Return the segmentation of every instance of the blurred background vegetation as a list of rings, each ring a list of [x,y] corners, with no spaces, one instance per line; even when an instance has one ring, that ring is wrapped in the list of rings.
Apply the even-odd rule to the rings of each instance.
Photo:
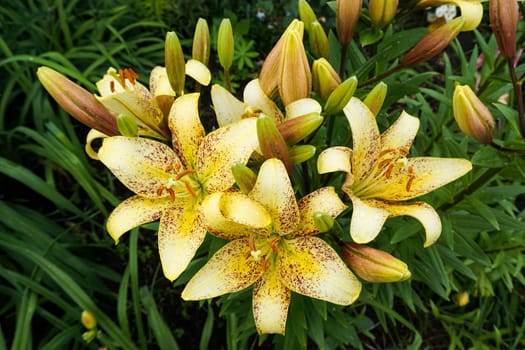
[[[95,83],[109,67],[133,67],[145,85],[152,67],[164,64],[164,35],[174,29],[181,38],[191,39],[198,17],[206,18],[212,32],[212,48],[221,18],[231,18],[235,34],[234,87],[239,89],[257,74],[262,60],[291,20],[298,17],[296,2],[270,1],[69,0],[25,0],[0,3],[0,244],[0,349],[96,349],[100,347],[132,349],[285,348],[420,348],[522,348],[525,344],[525,279],[523,275],[525,240],[523,167],[505,167],[511,160],[488,152],[478,153],[477,164],[489,175],[501,174],[499,182],[463,205],[462,210],[444,217],[444,242],[417,254],[400,253],[411,257],[415,281],[389,285],[367,285],[357,306],[347,309],[293,295],[290,336],[256,336],[246,291],[222,298],[219,302],[183,303],[180,297],[182,286],[207,257],[201,255],[173,286],[162,275],[156,247],[155,223],[134,230],[116,247],[103,227],[108,213],[130,193],[102,166],[86,157],[83,146],[88,129],[71,118],[53,102],[35,77],[37,66],[46,65],[64,73],[94,93]],[[496,47],[486,25],[476,32],[450,48],[454,63],[445,54],[426,75],[397,75],[413,80],[405,85],[392,80],[394,95],[390,97],[385,113],[402,97],[412,95],[405,108],[421,111],[427,123],[441,129],[441,121],[450,126],[450,99],[453,83],[445,78],[454,75],[474,80],[473,64],[481,51]],[[442,154],[467,157],[467,139],[447,138]],[[410,236],[419,228],[396,219],[389,223],[395,242]],[[334,28],[334,14],[324,0],[310,1],[326,28]],[[497,66],[490,66],[492,99],[506,92]],[[91,334],[80,322],[81,312],[91,309],[99,325]],[[436,135],[420,135],[419,151],[431,149]],[[210,67],[217,82],[221,81],[216,57],[212,56]],[[404,19],[407,27],[421,24],[419,19]],[[181,41],[186,53],[191,52],[191,40]],[[213,250],[213,241],[206,241],[201,251]],[[465,230],[458,233],[454,228],[459,222]],[[355,66],[366,58],[354,58]]]

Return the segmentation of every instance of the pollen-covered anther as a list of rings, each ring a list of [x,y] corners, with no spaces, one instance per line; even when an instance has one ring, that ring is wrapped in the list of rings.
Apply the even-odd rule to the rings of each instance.
[[[138,73],[134,72],[132,68],[124,68],[126,69],[121,69],[118,71],[120,83],[122,87],[125,87],[125,82],[126,78],[133,86],[136,82],[137,77],[138,79]]]
[[[172,202],[175,201],[175,193],[173,189],[169,188],[167,188],[168,194],[169,192],[170,199]]]
[[[180,164],[176,163],[172,164],[170,164],[165,167],[165,171],[168,172],[172,171],[173,170],[179,170],[181,166]]]
[[[187,169],[177,174],[175,179],[178,180],[185,176],[185,175],[192,174],[196,172],[194,169]]]
[[[405,188],[407,192],[409,192],[413,181],[416,177],[414,174],[414,171],[412,166],[409,166],[407,170],[408,178],[407,184],[406,184]]]
[[[157,195],[160,196],[161,196],[163,192],[166,188],[165,186],[161,184],[158,188],[157,191]]]

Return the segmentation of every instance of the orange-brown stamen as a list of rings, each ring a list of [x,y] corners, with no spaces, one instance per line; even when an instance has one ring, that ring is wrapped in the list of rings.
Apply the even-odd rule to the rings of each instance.
[[[279,252],[279,248],[275,245],[282,239],[279,237],[277,237],[268,242],[268,243],[273,251],[277,253]]]
[[[113,80],[111,81],[110,82],[110,90],[113,94],[115,91],[115,84]]]
[[[265,272],[267,271],[267,260],[263,258],[261,262],[261,267],[264,273]]]
[[[193,188],[191,186],[188,181],[184,181],[185,186],[189,193],[194,197],[198,196],[197,195]]]
[[[163,192],[166,188],[165,186],[161,184],[158,188],[157,191],[157,195],[160,196],[161,196]]]
[[[169,194],[171,202],[172,201],[176,200],[175,199],[175,193],[173,189],[169,188],[167,190]]]
[[[176,175],[175,180],[178,180],[184,176],[190,174],[195,173],[196,171],[192,169],[187,169],[183,171]]]

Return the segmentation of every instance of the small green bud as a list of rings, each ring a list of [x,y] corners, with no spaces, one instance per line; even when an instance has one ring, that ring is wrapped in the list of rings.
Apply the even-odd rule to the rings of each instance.
[[[310,113],[305,115],[290,119],[282,123],[277,126],[278,129],[285,141],[289,145],[293,145],[302,140],[309,135],[315,131],[321,125],[323,121],[323,117],[318,113]]]
[[[234,48],[234,42],[233,31],[230,19],[225,18],[221,21],[218,32],[217,43],[217,51],[220,63],[224,70],[229,70],[231,67],[233,62]]]
[[[177,95],[182,95],[184,90],[185,78],[185,61],[184,56],[180,42],[175,32],[169,32],[166,34],[165,47],[165,63],[168,79],[172,88]]]
[[[272,119],[264,114],[262,112],[257,119],[257,134],[259,143],[263,156],[267,159],[276,158],[281,160],[290,174],[292,170],[292,163],[289,156],[287,145]]]
[[[318,21],[315,21],[310,24],[309,33],[309,38],[310,46],[315,57],[320,57],[329,58],[329,45],[328,38],[322,26]]]
[[[316,150],[315,146],[311,145],[297,145],[299,146],[294,146],[290,148],[288,150],[291,161],[294,165],[302,163],[312,158],[315,154]]]
[[[380,81],[368,94],[364,100],[364,104],[369,108],[373,115],[377,116],[383,104],[386,97],[388,88],[386,84]]]
[[[244,164],[239,162],[235,162],[232,166],[231,170],[234,177],[235,181],[239,187],[239,188],[244,194],[248,194],[252,189],[255,184],[257,179],[257,175],[248,167]]]
[[[136,120],[132,117],[128,115],[121,113],[117,116],[117,124],[120,134],[124,136],[131,137],[136,137],[138,134],[138,126]]]
[[[357,87],[358,81],[356,77],[352,76],[339,85],[330,95],[327,100],[325,104],[324,110],[326,115],[332,115],[342,110],[348,103],[352,97]]]
[[[305,23],[305,28],[309,33],[309,28],[310,24],[318,20],[313,10],[306,0],[300,0],[298,2],[298,6],[299,14],[301,21]]]
[[[326,101],[332,92],[341,84],[341,80],[339,76],[335,70],[327,60],[323,57],[314,61],[312,69],[312,77],[313,89],[316,93],[320,95],[322,99]]]
[[[93,341],[97,336],[97,331],[95,330],[90,330],[88,331],[83,333],[82,335],[82,339],[87,343],[89,343]]]
[[[459,306],[462,307],[466,306],[469,302],[470,301],[469,294],[467,291],[463,291],[454,295],[453,298],[454,303]]]
[[[320,233],[326,232],[330,231],[333,228],[334,224],[334,219],[329,215],[325,213],[321,212],[315,212],[313,215],[314,225],[318,228]]]
[[[195,30],[193,41],[192,52],[192,58],[197,60],[207,65],[209,61],[210,51],[210,37],[209,28],[207,23],[205,19],[199,18],[196,25]]]

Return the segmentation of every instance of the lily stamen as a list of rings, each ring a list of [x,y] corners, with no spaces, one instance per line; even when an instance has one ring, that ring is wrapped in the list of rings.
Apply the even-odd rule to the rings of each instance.
[[[276,237],[268,242],[269,245],[274,252],[278,253],[279,251],[279,249],[276,244],[281,241],[281,237]]]
[[[168,194],[169,192],[170,199],[172,202],[175,201],[175,193],[173,189],[169,188],[167,188]]]
[[[188,181],[184,181],[184,184],[189,193],[194,197],[198,196],[197,195],[193,188],[191,186]]]
[[[160,196],[162,195],[162,193],[166,188],[165,186],[161,184],[157,190],[157,195]]]
[[[196,171],[192,169],[187,169],[183,171],[176,175],[175,179],[177,180],[181,179],[184,176],[190,174],[197,172]]]

